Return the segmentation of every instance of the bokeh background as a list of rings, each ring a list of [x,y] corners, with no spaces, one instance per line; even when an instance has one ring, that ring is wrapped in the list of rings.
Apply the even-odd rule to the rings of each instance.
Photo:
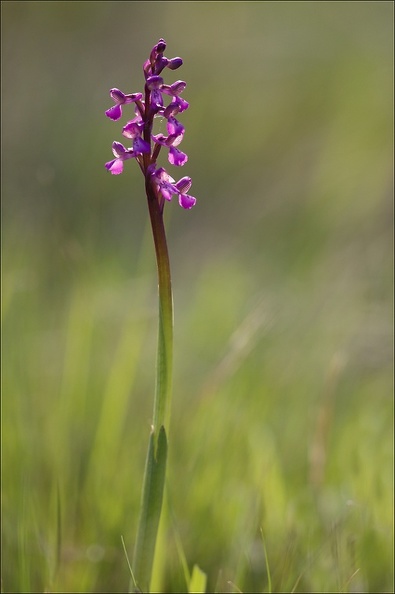
[[[183,69],[166,74],[166,82],[184,79],[190,108],[179,117],[187,129],[182,147],[190,157],[181,174],[192,176],[196,208],[184,212],[175,201],[165,207],[175,306],[175,366],[167,498],[153,588],[169,592],[187,591],[182,562],[184,556],[190,571],[196,562],[207,575],[209,592],[317,591],[393,592],[392,350],[393,132],[393,3],[384,2],[2,2],[2,103],[3,153],[2,176],[2,273],[3,399],[2,586],[4,592],[121,592],[128,588],[129,572],[121,540],[132,557],[153,400],[157,321],[156,269],[141,175],[136,164],[128,161],[122,176],[110,176],[104,166],[127,118],[115,124],[103,115],[110,106],[109,89],[116,86],[127,93],[143,90],[142,64],[160,37],[167,39],[167,57],[182,56]]]

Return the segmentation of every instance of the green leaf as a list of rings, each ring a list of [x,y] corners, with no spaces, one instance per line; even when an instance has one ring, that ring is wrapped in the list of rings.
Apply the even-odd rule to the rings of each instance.
[[[159,432],[155,456],[155,432],[151,433],[146,463],[144,483],[144,488],[142,497],[140,521],[133,561],[133,573],[136,580],[136,586],[145,592],[148,592],[151,576],[157,535],[162,505],[165,478],[167,455],[167,441],[165,429],[162,425]]]
[[[189,594],[195,593],[198,594],[204,594],[206,591],[207,579],[207,575],[195,564],[193,568],[192,575],[190,581],[188,590]]]

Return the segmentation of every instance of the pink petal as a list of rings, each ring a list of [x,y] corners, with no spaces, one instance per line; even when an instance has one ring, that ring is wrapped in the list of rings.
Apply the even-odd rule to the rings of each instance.
[[[120,119],[122,115],[122,111],[121,106],[117,104],[109,109],[105,112],[106,116],[113,120],[114,121],[116,121]]]
[[[178,149],[173,146],[172,145],[169,149],[168,158],[169,162],[173,165],[178,166],[182,166],[187,162],[188,158],[188,156],[184,153]]]
[[[180,194],[179,197],[179,204],[185,209],[190,209],[196,204],[196,200],[194,197],[184,194]]]
[[[115,160],[106,164],[106,168],[114,175],[118,175],[122,173],[123,171],[123,161],[120,159],[115,159]]]

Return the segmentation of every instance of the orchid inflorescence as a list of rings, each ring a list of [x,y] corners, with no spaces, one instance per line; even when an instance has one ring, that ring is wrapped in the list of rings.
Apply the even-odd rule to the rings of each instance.
[[[169,59],[162,55],[166,48],[166,42],[161,38],[151,51],[149,59],[143,65],[145,79],[144,98],[142,93],[125,94],[115,87],[109,91],[115,105],[106,111],[106,116],[117,122],[122,116],[123,108],[128,104],[135,104],[135,117],[123,127],[122,135],[133,142],[131,148],[126,148],[121,142],[113,141],[112,149],[115,159],[104,164],[108,171],[115,175],[122,173],[125,161],[132,158],[136,160],[146,180],[146,184],[153,184],[161,210],[163,210],[164,200],[171,200],[173,195],[177,195],[181,206],[186,209],[192,208],[196,202],[195,198],[187,194],[192,184],[191,178],[186,176],[176,182],[163,167],[157,167],[157,159],[162,147],[168,148],[168,162],[175,166],[183,166],[189,159],[178,147],[184,137],[185,127],[174,117],[189,107],[189,103],[180,96],[187,84],[183,81],[179,80],[170,85],[165,84],[161,74],[164,69],[176,70],[184,63],[180,57]],[[163,134],[153,134],[153,121],[157,117],[165,118],[167,122],[167,136]],[[169,103],[165,106],[164,95],[170,97]]]

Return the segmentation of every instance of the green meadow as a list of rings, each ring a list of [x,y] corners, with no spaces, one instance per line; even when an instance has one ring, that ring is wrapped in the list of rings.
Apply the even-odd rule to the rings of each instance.
[[[162,160],[172,177],[191,175],[197,206],[185,212],[174,197],[165,214],[174,292],[174,377],[166,493],[151,590],[155,592],[393,592],[393,4],[389,2],[2,2],[2,592],[127,592],[136,533],[146,451],[152,418],[158,316],[156,268],[143,179],[135,161],[126,161],[123,175],[111,176],[104,167],[129,115],[116,124],[104,116],[112,86],[131,94],[143,89],[142,64],[160,36],[167,41],[166,57],[182,56],[183,68],[166,74],[166,82],[184,79],[190,108],[179,116],[186,129],[182,148],[190,158],[180,172]]]

